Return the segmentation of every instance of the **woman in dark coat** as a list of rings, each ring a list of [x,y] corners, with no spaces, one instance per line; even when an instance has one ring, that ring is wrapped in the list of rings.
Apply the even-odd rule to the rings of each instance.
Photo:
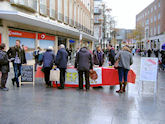
[[[6,83],[8,78],[9,66],[9,62],[7,52],[5,50],[6,46],[3,42],[0,46],[0,70],[2,74],[1,79],[1,84],[0,89],[2,89],[3,91],[7,91],[10,89],[6,88]]]

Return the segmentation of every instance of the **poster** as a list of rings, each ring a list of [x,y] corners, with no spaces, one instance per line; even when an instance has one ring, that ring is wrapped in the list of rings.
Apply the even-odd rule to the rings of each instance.
[[[143,81],[149,81],[156,82],[157,80],[157,75],[158,71],[157,73],[158,69],[158,58],[152,58],[144,57],[142,58],[141,59],[141,63],[140,76],[140,80]]]

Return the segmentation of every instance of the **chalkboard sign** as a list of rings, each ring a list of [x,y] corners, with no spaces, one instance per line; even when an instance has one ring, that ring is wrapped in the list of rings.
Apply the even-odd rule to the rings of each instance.
[[[33,69],[33,65],[22,65],[21,79],[21,82],[33,82],[33,72],[34,74]]]

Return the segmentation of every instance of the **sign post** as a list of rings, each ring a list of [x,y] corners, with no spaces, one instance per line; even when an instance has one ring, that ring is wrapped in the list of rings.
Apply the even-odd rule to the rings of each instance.
[[[147,81],[148,82],[155,82],[154,92],[155,94],[157,93],[158,77],[158,58],[151,58],[147,57],[143,57],[141,58],[141,62],[140,77],[140,81],[142,81],[142,89],[143,87],[143,82]]]

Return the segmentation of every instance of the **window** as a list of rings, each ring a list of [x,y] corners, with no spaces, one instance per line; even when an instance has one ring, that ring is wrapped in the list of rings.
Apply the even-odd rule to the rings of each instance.
[[[153,28],[151,26],[150,30],[150,34],[152,37],[153,33]]]
[[[50,0],[50,17],[55,18],[55,0]]]
[[[154,9],[155,7],[155,11],[157,9],[157,5],[155,5]]]
[[[73,13],[72,15],[73,11],[73,1],[71,0],[69,0],[69,21],[70,19],[69,24],[72,24],[72,19]],[[75,5],[75,4],[74,3],[74,5]],[[75,9],[75,8],[74,7],[74,9]]]
[[[64,9],[65,7],[64,12],[64,22],[67,23],[68,23],[68,0],[64,0]]]
[[[60,21],[64,20],[62,18],[62,0],[58,0],[58,20]]]
[[[149,19],[146,20],[146,25],[150,24],[149,23]]]
[[[158,20],[160,20],[160,12],[158,15]]]
[[[155,23],[157,19],[157,18],[155,14],[154,19]]]
[[[151,23],[153,23],[153,15],[151,18]]]
[[[151,14],[153,11],[153,7],[151,7]]]
[[[44,15],[47,15],[47,11],[46,0],[40,0],[40,13]]]
[[[158,6],[160,9],[160,2],[159,0]]]
[[[156,24],[154,27],[154,35],[156,35]]]
[[[77,15],[78,15],[77,17],[77,21],[79,24],[79,17],[80,19],[79,13],[80,15],[79,7],[78,5],[77,10],[78,8]]]
[[[74,5],[74,24],[76,27],[76,20],[77,14],[76,11],[77,13],[76,6],[76,2]]]

